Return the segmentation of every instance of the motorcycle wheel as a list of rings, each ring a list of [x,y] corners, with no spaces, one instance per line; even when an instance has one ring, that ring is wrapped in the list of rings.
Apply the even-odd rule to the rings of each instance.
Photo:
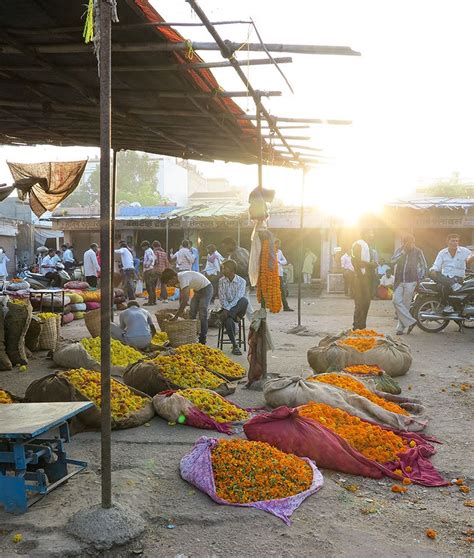
[[[443,306],[435,296],[431,298],[424,298],[415,302],[413,309],[413,314],[417,322],[419,328],[426,332],[433,333],[438,333],[447,327],[449,323],[450,319],[429,320],[421,318],[420,315],[423,312],[442,312]]]

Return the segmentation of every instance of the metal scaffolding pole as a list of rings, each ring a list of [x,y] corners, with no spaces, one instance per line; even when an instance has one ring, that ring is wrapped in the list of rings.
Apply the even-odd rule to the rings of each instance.
[[[104,302],[101,308],[101,467],[102,508],[108,508],[112,507],[111,466],[111,358],[111,311],[109,302],[111,297],[111,156],[111,6],[109,2],[103,0],[100,4],[100,58],[99,65],[100,87],[100,218],[101,274],[101,295]]]

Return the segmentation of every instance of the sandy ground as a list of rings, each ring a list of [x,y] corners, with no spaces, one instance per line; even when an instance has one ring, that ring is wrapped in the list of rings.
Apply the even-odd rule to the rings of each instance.
[[[131,544],[99,555],[108,556],[184,557],[337,556],[359,557],[369,555],[414,557],[469,556],[473,546],[465,540],[472,526],[473,509],[463,505],[464,501],[474,499],[473,493],[464,496],[456,486],[441,488],[410,487],[405,495],[392,494],[390,479],[378,481],[323,470],[325,484],[322,490],[305,501],[293,516],[293,523],[289,528],[280,520],[262,511],[218,505],[179,478],[179,459],[186,454],[199,436],[215,434],[185,426],[170,426],[156,416],[148,426],[113,433],[113,489],[115,501],[125,504],[140,514],[147,524],[146,534]],[[407,375],[399,379],[404,394],[421,398],[431,419],[427,432],[443,441],[432,461],[447,479],[462,477],[472,486],[474,454],[472,447],[473,390],[464,393],[458,386],[465,381],[474,384],[474,330],[461,334],[451,325],[441,334],[427,334],[417,329],[406,339],[412,348],[413,364]],[[100,501],[100,456],[99,433],[76,434],[68,448],[69,456],[89,461],[89,471],[77,476],[33,506],[23,516],[12,516],[0,511],[0,556],[88,556],[96,552],[66,535],[64,527],[72,513]],[[303,323],[310,332],[302,337],[285,333],[296,324],[296,313],[285,313],[269,318],[277,350],[269,357],[269,371],[292,375],[307,371],[306,351],[328,333],[333,333],[351,326],[352,301],[335,295],[303,301]],[[0,372],[0,385],[21,396],[31,381],[50,372],[54,365],[38,352],[31,361],[27,371]],[[372,305],[368,326],[387,334],[395,331],[391,302],[375,301]],[[246,407],[263,405],[263,393],[247,390],[241,384],[231,399]],[[64,337],[78,339],[85,335],[84,323],[76,322],[62,329]],[[433,541],[424,536],[427,528],[435,529],[439,536]],[[14,533],[22,533],[23,541],[15,545],[10,539]],[[355,484],[359,489],[354,493],[344,489],[345,484]],[[210,344],[215,346],[217,330],[211,330]]]

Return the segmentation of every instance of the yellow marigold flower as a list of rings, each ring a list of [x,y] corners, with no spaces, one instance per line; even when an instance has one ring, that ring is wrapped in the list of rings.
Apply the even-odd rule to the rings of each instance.
[[[143,358],[143,354],[131,347],[126,345],[115,339],[111,339],[111,364],[114,366],[119,366],[124,367],[134,363]],[[100,336],[95,338],[85,338],[81,340],[81,344],[94,360],[99,363],[101,362],[101,340]]]
[[[178,354],[174,355],[160,355],[153,359],[147,361],[155,364],[160,374],[168,380],[178,386],[184,388],[196,388],[215,389],[225,381],[209,372],[204,368],[190,359]]]
[[[161,332],[156,332],[152,339],[152,343],[158,345],[162,345],[168,341],[170,341],[166,332],[160,331]]]
[[[201,389],[187,389],[176,392],[187,399],[196,406],[204,413],[213,418],[216,422],[223,423],[241,421],[247,420],[250,416],[248,412],[234,405],[219,395],[209,390]]]
[[[224,354],[221,350],[197,343],[181,345],[176,349],[176,353],[189,358],[206,369],[211,372],[216,372],[224,375],[230,378],[239,378],[245,375],[246,371],[241,365],[233,361]]]
[[[9,404],[14,403],[14,401],[6,391],[0,389],[0,404]]]
[[[50,312],[41,312],[43,313],[38,313],[37,316],[38,317],[41,319],[46,321],[47,320],[52,318],[56,319],[58,316],[58,314]]]

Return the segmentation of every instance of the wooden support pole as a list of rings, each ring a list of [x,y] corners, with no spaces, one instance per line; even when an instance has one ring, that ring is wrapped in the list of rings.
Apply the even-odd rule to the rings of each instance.
[[[271,115],[271,119],[275,122],[299,123],[308,124],[316,124],[339,125],[351,125],[353,121],[349,120],[329,119],[320,119],[300,118],[282,117]],[[238,118],[244,120],[257,120],[257,115],[244,115]]]
[[[301,327],[302,323],[301,300],[301,286],[302,274],[304,255],[304,229],[303,225],[304,217],[304,195],[306,174],[307,170],[306,167],[303,167],[302,172],[301,192],[300,207],[300,231],[299,252],[298,265],[299,269],[298,278],[298,303],[297,305],[298,327]]]

